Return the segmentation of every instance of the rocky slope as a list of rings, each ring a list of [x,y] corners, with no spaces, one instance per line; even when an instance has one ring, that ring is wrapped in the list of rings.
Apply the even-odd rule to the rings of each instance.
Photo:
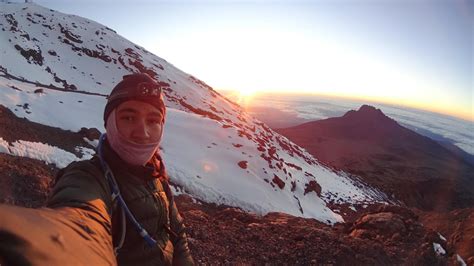
[[[437,231],[447,239],[447,245],[461,255],[469,266],[474,264],[474,208],[465,208],[463,209],[459,209],[448,212],[428,212],[416,210],[421,222],[427,227]]]
[[[332,227],[320,223],[315,220],[300,218],[281,213],[270,213],[262,217],[249,214],[238,209],[194,204],[187,198],[181,197],[178,202],[189,227],[190,244],[194,256],[199,263],[208,264],[238,263],[251,264],[266,264],[319,265],[323,264],[342,265],[391,265],[400,264],[423,265],[444,265],[450,263],[455,264],[449,250],[445,255],[437,254],[433,246],[438,244],[446,248],[447,246],[434,231],[424,228],[418,220],[417,216],[407,209],[387,206],[374,206],[373,211],[362,214],[353,222]]]

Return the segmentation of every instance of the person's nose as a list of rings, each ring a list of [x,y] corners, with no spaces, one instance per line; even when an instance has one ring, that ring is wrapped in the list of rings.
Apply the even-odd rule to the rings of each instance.
[[[140,119],[137,124],[135,130],[135,134],[134,134],[136,138],[145,139],[149,138],[150,137],[146,123],[147,122],[143,119]]]

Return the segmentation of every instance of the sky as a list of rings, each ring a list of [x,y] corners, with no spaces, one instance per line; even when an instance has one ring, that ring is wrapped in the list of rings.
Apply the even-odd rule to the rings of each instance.
[[[235,90],[245,95],[263,91],[319,94],[371,100],[414,107],[452,115],[474,121],[474,87],[473,76],[474,46],[474,0],[352,0],[276,1],[211,1],[95,0],[35,0],[39,4],[66,13],[74,14],[94,20],[115,30],[121,35],[168,61],[180,69],[201,79],[217,90]]]

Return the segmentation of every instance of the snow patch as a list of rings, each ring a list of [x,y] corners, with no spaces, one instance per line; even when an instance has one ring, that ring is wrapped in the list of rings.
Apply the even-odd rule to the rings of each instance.
[[[439,238],[445,242],[448,240],[442,235],[438,232],[438,236],[441,237]]]
[[[87,153],[89,149],[81,147],[85,151],[83,158],[78,158],[73,154],[57,147],[42,143],[38,142],[32,142],[20,140],[16,141],[10,145],[0,137],[0,152],[16,156],[22,157],[26,157],[43,161],[49,164],[55,164],[59,168],[63,168],[72,162],[81,160],[87,158]]]
[[[95,150],[88,148],[80,146],[77,146],[75,149],[76,151],[81,153],[82,155],[81,160],[91,159],[95,153]]]
[[[457,262],[460,262],[458,263],[462,266],[467,266],[467,265],[460,255],[458,254],[456,254],[456,258]]]
[[[97,148],[99,141],[100,140],[89,140],[88,138],[84,137],[83,140],[95,148]]]
[[[433,242],[433,248],[437,255],[440,256],[445,255],[446,253],[446,252],[440,244]]]
[[[191,199],[193,203],[202,205],[202,203],[194,198],[191,198]]]

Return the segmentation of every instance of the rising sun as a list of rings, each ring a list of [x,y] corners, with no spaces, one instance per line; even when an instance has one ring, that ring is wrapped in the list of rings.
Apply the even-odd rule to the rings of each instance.
[[[260,92],[254,89],[232,89],[230,90],[222,90],[221,92],[227,97],[244,108],[244,109],[248,107],[255,96]]]
[[[256,90],[249,88],[245,89],[240,89],[236,91],[237,101],[238,104],[245,108],[247,108],[249,105],[251,101],[257,92]]]
[[[257,91],[251,88],[243,88],[239,89],[239,95],[244,98],[248,98],[252,96],[253,96],[256,92]]]

